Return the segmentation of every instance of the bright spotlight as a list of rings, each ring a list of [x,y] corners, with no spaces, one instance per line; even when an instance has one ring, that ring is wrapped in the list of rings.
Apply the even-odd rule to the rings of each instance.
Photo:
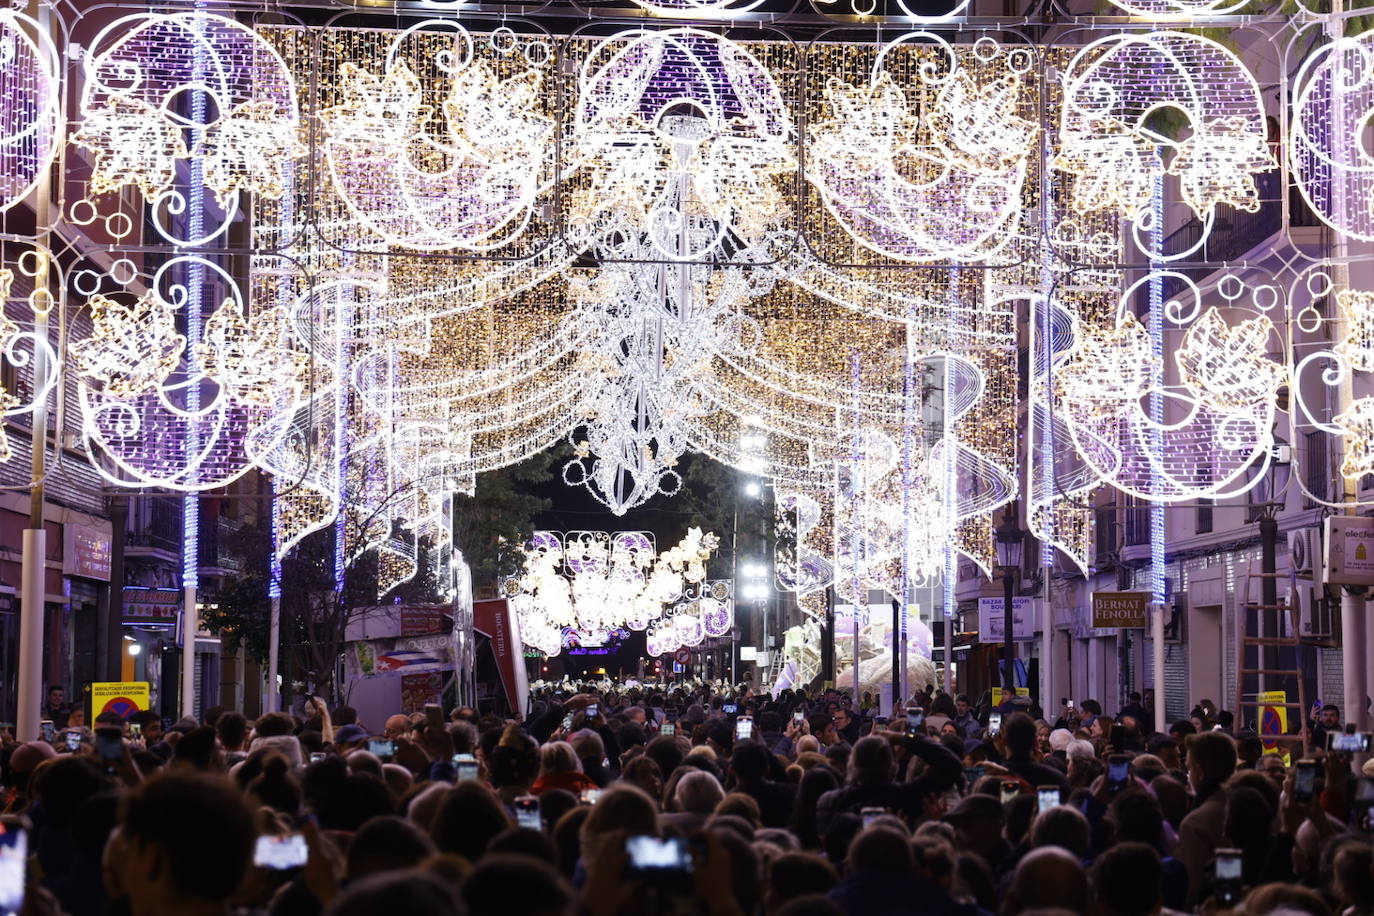
[[[751,481],[745,484],[744,490],[745,494],[752,498],[758,497],[761,493],[762,488],[757,481]]]

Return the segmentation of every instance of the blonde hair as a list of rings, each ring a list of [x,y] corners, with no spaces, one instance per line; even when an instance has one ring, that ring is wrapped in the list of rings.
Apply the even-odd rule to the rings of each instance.
[[[562,773],[577,772],[581,770],[581,762],[574,750],[572,745],[564,741],[555,741],[544,745],[540,750],[540,766],[542,771],[548,773]]]

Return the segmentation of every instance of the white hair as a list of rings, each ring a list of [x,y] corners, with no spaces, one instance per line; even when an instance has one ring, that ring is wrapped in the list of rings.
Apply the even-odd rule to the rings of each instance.
[[[724,797],[725,793],[716,777],[711,773],[697,769],[682,776],[676,786],[674,796],[678,809],[684,812],[711,813]]]

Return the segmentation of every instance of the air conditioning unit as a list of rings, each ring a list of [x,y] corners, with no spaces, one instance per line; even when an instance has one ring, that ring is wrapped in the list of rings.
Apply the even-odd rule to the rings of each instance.
[[[1308,587],[1304,584],[1297,588],[1299,638],[1305,640],[1331,640],[1334,634],[1338,603],[1326,597],[1324,590]]]
[[[1316,526],[1292,530],[1288,533],[1289,561],[1295,575],[1301,580],[1310,580],[1319,591],[1324,584],[1322,529]]]

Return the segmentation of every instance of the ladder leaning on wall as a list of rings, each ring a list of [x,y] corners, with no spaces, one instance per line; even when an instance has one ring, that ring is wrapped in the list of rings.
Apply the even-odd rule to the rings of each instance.
[[[1251,580],[1259,580],[1288,578],[1277,573],[1253,572],[1253,561],[1247,565],[1238,597],[1235,625],[1236,633],[1236,701],[1233,708],[1234,716],[1233,733],[1239,734],[1251,720],[1256,724],[1254,729],[1267,744],[1266,751],[1282,743],[1297,746],[1289,748],[1305,758],[1309,749],[1309,732],[1307,722],[1307,705],[1303,673],[1299,666],[1300,646],[1296,601],[1279,598],[1277,604],[1267,605],[1251,600]],[[1266,679],[1278,680],[1276,687],[1286,690],[1289,678],[1296,682],[1296,697],[1294,701],[1272,702],[1261,703],[1257,693],[1245,694],[1246,678],[1253,675],[1257,687]],[[1261,719],[1265,708],[1283,708],[1291,710],[1299,728],[1297,734],[1262,734]],[[1293,668],[1265,667],[1265,651],[1272,647],[1281,660],[1283,649],[1290,648]],[[1278,626],[1278,633],[1266,633],[1264,627],[1266,615],[1272,615]],[[1255,665],[1247,668],[1247,649],[1254,647]]]

